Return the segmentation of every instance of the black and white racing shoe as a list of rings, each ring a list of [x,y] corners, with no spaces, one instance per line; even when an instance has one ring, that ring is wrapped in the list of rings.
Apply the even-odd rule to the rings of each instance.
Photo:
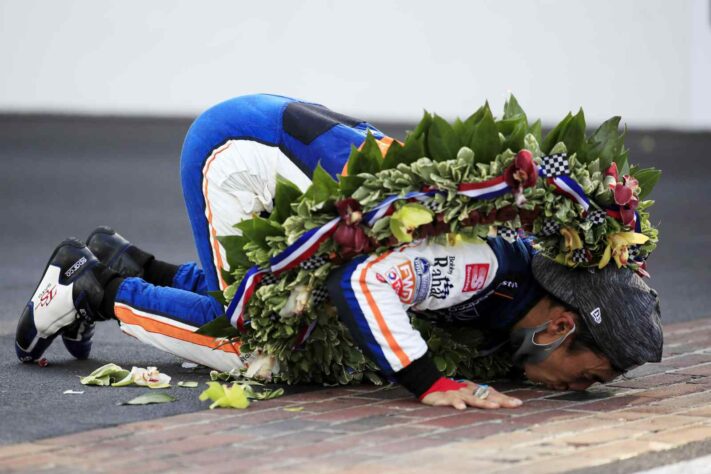
[[[92,345],[92,339],[94,332],[95,322],[83,319],[79,319],[72,324],[64,329],[61,336],[64,344],[68,351],[76,358],[83,360],[89,357]]]
[[[124,277],[144,277],[144,266],[147,260],[153,257],[151,255],[139,250],[123,237],[108,226],[100,226],[93,231],[86,240],[86,244],[90,251],[104,264]]]
[[[51,256],[36,290],[22,312],[17,326],[15,346],[18,358],[25,363],[38,360],[56,337],[66,331],[70,342],[67,347],[72,354],[80,358],[87,358],[91,345],[91,335],[94,321],[106,319],[99,310],[103,296],[105,284],[117,274],[99,262],[82,242],[75,239],[67,239],[56,248]],[[82,329],[81,322],[86,323]]]

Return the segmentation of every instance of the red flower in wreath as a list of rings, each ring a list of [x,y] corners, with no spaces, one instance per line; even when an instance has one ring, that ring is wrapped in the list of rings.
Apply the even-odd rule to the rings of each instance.
[[[372,250],[372,244],[364,229],[359,224],[363,218],[362,208],[359,202],[352,198],[347,198],[336,202],[336,207],[341,218],[333,237],[334,241],[339,245],[342,257],[349,258],[359,254],[366,253]]]
[[[523,189],[531,187],[535,185],[538,178],[538,171],[536,165],[533,160],[533,155],[529,150],[523,149],[517,153],[513,163],[504,171],[504,178],[507,184],[513,191],[513,193],[516,198],[517,205],[522,205],[525,201],[522,194]]]
[[[635,216],[635,211],[639,204],[639,200],[635,193],[639,186],[638,181],[634,178],[628,175],[623,177],[623,182],[616,184],[613,191],[615,203],[620,207],[620,214],[624,225],[631,226],[634,224]]]

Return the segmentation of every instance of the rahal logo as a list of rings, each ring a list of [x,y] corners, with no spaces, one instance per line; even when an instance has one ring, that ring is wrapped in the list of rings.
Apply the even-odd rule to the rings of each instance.
[[[593,310],[590,313],[593,319],[596,324],[600,324],[602,320],[601,315],[601,309],[598,307]]]
[[[43,291],[39,296],[39,307],[47,307],[51,302],[57,294],[57,290],[56,285],[52,286],[50,284]]]
[[[68,278],[72,276],[76,271],[84,265],[87,261],[86,257],[81,257],[78,261],[73,264],[65,273],[65,276]]]

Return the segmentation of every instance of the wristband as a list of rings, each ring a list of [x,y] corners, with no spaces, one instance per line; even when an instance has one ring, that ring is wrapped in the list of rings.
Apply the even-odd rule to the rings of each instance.
[[[430,388],[419,397],[419,400],[421,400],[431,393],[436,392],[444,392],[454,390],[459,390],[468,386],[464,383],[458,382],[449,378],[444,377],[440,377]]]

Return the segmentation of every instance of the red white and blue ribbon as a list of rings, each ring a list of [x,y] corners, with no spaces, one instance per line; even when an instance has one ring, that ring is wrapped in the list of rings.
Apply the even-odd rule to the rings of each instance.
[[[226,311],[226,314],[232,325],[242,331],[244,330],[244,313],[248,302],[255,290],[257,286],[264,276],[269,271],[259,269],[259,266],[253,266],[247,272],[245,276],[240,283],[236,292]]]
[[[310,230],[305,233],[278,255],[270,259],[270,269],[261,269],[257,266],[251,267],[241,282],[226,312],[231,324],[241,330],[244,330],[244,317],[247,304],[257,286],[267,273],[271,273],[276,276],[297,266],[311,257],[316,253],[323,242],[332,236],[342,218],[336,217],[324,225]],[[427,192],[412,192],[402,196],[390,196],[364,215],[364,220],[367,224],[372,226],[376,221],[390,212],[395,201],[421,198],[426,196],[430,197],[434,195],[434,191]]]
[[[623,220],[618,205],[613,205],[604,209],[607,215],[619,221]],[[635,232],[641,232],[641,220],[637,211],[635,211],[634,216],[634,222]]]
[[[336,217],[322,226],[312,229],[305,233],[278,255],[270,259],[270,269],[260,269],[257,265],[250,268],[240,284],[226,312],[232,325],[243,331],[245,309],[258,284],[269,272],[275,276],[296,267],[314,255],[324,241],[331,237],[340,222],[340,217]],[[458,185],[457,193],[474,199],[494,199],[512,191],[502,175],[485,181],[473,183],[462,183]],[[436,194],[444,191],[428,188],[420,192],[411,192],[401,196],[397,195],[387,197],[375,207],[364,214],[363,219],[367,225],[371,226],[381,218],[392,213],[394,202],[402,200],[413,200],[426,201]],[[590,205],[589,201],[581,187],[573,179],[566,175],[559,175],[554,177],[547,177],[548,182],[560,193],[576,201],[587,211]],[[539,169],[539,175],[545,177],[545,169]]]
[[[551,178],[547,178],[547,183],[555,188],[556,192],[563,195],[576,202],[582,207],[586,214],[590,206],[590,202],[581,186],[572,178],[569,176],[558,176]]]
[[[319,227],[310,230],[306,232],[290,245],[280,254],[270,259],[271,272],[276,275],[295,267],[315,254],[321,243],[328,239],[335,231],[340,220],[340,217],[336,217],[327,223]]]
[[[500,176],[495,178],[481,182],[475,183],[461,183],[458,187],[458,194],[467,196],[471,198],[482,199],[494,199],[503,195],[511,191],[503,176]]]

